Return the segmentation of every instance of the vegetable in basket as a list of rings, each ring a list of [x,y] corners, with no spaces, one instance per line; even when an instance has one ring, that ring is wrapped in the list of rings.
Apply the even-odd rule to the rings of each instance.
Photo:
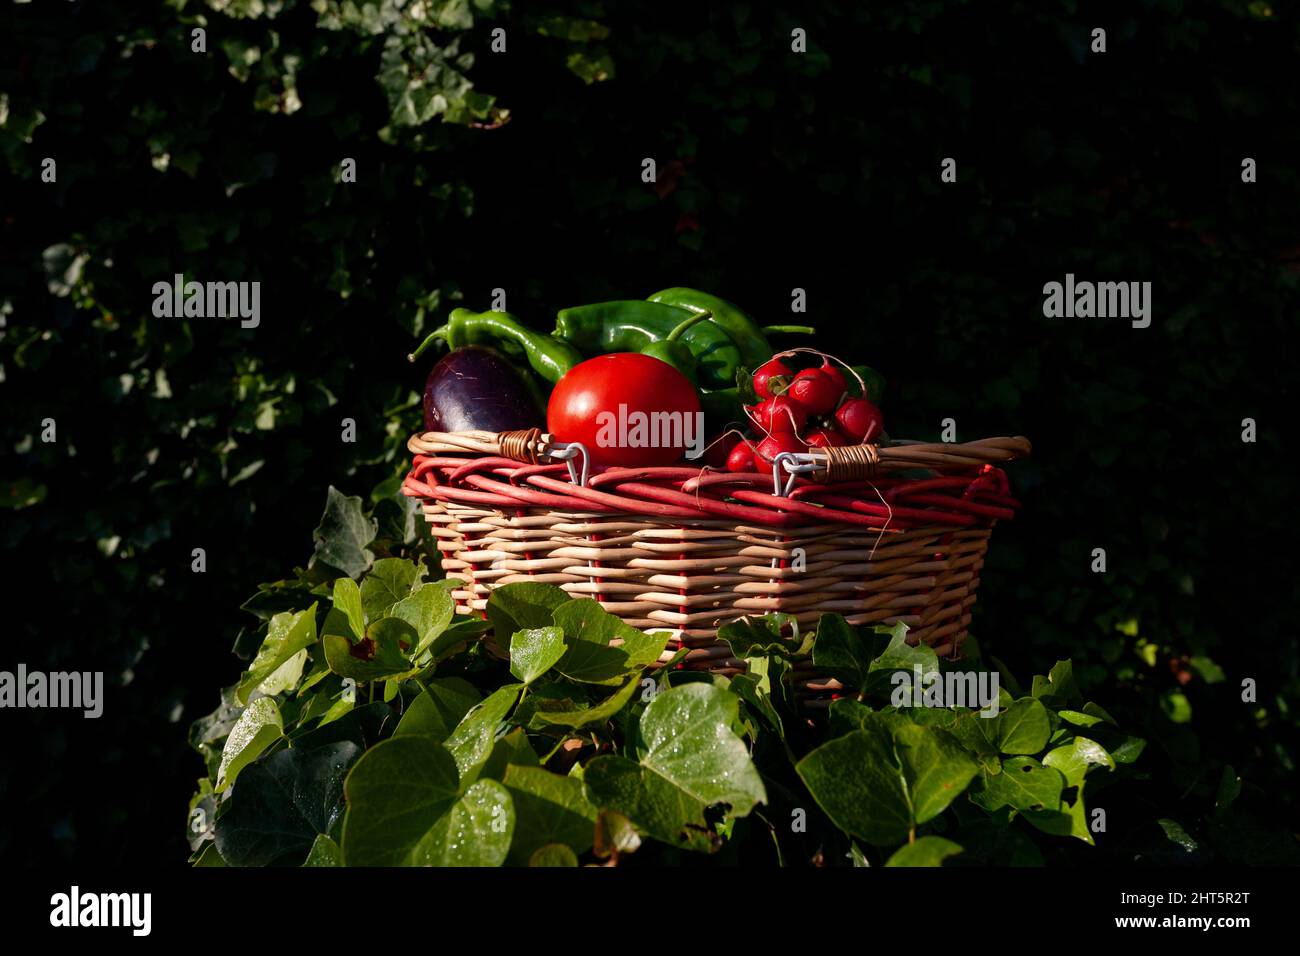
[[[657,358],[678,370],[689,380],[692,386],[696,386],[696,359],[681,340],[681,336],[692,327],[709,319],[709,313],[705,312],[688,316],[671,331],[666,338],[650,343],[640,350],[642,354]]]
[[[883,432],[883,418],[878,408],[865,398],[853,398],[843,403],[835,412],[835,422],[840,434],[856,443],[868,443],[873,441]]]
[[[618,353],[599,356],[580,363],[561,379],[551,394],[547,411],[547,430],[558,442],[582,442],[594,464],[635,467],[668,465],[676,461],[690,448],[703,449],[704,437],[700,399],[693,384],[671,364],[642,353]]]
[[[541,407],[528,388],[527,373],[522,374],[496,351],[478,346],[468,346],[451,351],[436,363],[426,379],[423,396],[424,430],[450,432],[476,430],[499,432],[529,428],[541,423]]]
[[[709,312],[714,323],[724,329],[740,351],[742,360],[746,367],[754,368],[767,361],[773,352],[765,336],[765,330],[734,304],[705,292],[685,287],[674,287],[662,290],[648,297],[648,301],[674,306],[694,312]],[[787,333],[792,332],[811,334],[814,330],[805,326],[770,326],[766,331]]]
[[[874,403],[862,393],[880,395],[884,382],[876,372],[864,366],[849,367],[853,375],[851,380],[831,362],[830,357],[813,350],[798,350],[772,357],[759,365],[752,378],[752,392],[760,400],[745,407],[745,412],[758,435],[751,453],[748,442],[736,446],[726,463],[729,471],[751,471],[773,461],[778,454],[877,442],[883,435],[883,417]],[[821,358],[821,365],[795,371],[786,360],[799,352],[808,352]]]
[[[452,350],[468,345],[496,345],[508,354],[523,356],[531,368],[547,382],[556,383],[567,372],[582,361],[582,355],[573,345],[556,337],[532,331],[508,313],[491,311],[479,313],[460,308],[452,311],[446,324],[433,331],[408,359],[413,362],[435,341],[445,341]]]
[[[587,356],[624,352],[645,352],[651,344],[666,340],[692,315],[712,316],[705,310],[690,310],[664,304],[639,300],[616,300],[562,309],[557,314],[554,336],[571,343]],[[695,359],[698,383],[705,388],[731,387],[742,361],[740,349],[723,328],[713,321],[695,323],[678,334],[681,342]]]

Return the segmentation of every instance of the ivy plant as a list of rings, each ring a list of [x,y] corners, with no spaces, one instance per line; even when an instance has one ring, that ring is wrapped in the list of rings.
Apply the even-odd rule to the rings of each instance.
[[[311,568],[264,587],[246,606],[263,621],[246,671],[190,734],[209,771],[191,802],[191,843],[195,865],[460,866],[616,864],[632,854],[666,863],[690,854],[727,862],[931,866],[979,862],[1041,863],[1040,842],[1059,838],[1092,844],[1099,827],[1085,800],[1122,775],[1144,748],[1099,706],[1081,699],[1068,660],[1032,680],[1025,694],[998,687],[986,700],[936,701],[926,687],[975,685],[977,660],[956,671],[927,647],[910,645],[907,626],[856,628],[839,614],[824,614],[811,633],[785,615],[744,618],[719,630],[747,671],[731,678],[690,668],[685,652],[668,650],[669,631],[642,633],[592,601],[540,582],[511,583],[494,589],[481,616],[457,615],[451,581],[435,579],[423,553],[375,558],[360,501],[331,491]],[[826,697],[800,689],[809,665],[840,689]]]

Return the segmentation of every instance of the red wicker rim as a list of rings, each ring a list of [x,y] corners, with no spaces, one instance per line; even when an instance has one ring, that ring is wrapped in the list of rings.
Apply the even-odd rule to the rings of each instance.
[[[573,483],[566,464],[541,464],[550,438],[536,429],[518,433],[429,433],[413,436],[407,444],[415,459],[402,491],[410,497],[505,509],[533,509],[639,515],[687,520],[727,518],[776,528],[824,523],[865,526],[887,532],[930,526],[958,528],[987,525],[1013,516],[1020,503],[1010,495],[1006,475],[992,461],[1007,461],[1030,453],[1030,443],[1024,437],[987,439],[963,444],[903,443],[843,450],[829,458],[823,480],[796,479],[787,497],[774,494],[771,472],[732,473],[701,466],[593,469],[586,487]],[[927,477],[890,476],[892,470],[928,468]]]

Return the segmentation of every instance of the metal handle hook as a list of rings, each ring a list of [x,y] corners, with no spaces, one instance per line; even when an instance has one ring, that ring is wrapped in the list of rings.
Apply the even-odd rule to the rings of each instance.
[[[549,450],[550,457],[565,462],[572,482],[582,487],[586,487],[589,475],[590,456],[585,446],[577,441],[568,443],[557,443],[551,446]],[[574,459],[581,457],[581,472],[579,473]]]

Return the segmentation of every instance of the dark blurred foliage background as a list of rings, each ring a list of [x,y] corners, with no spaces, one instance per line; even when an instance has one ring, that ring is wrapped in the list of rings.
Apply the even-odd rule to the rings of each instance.
[[[392,495],[423,374],[403,357],[458,302],[485,309],[492,288],[506,289],[509,310],[547,329],[558,307],[690,284],[730,297],[766,323],[788,321],[792,289],[805,288],[820,347],[884,372],[889,432],[932,441],[950,416],[961,439],[1025,433],[1036,454],[1009,469],[1025,511],[997,530],[974,621],[980,648],[1023,679],[1069,657],[1087,694],[1149,740],[1139,781],[1090,797],[1107,811],[1107,834],[1057,851],[1063,863],[1294,861],[1297,669],[1293,564],[1284,548],[1293,518],[1294,353],[1288,345],[1300,283],[1300,104],[1297,11],[1265,2],[940,2],[759,4],[505,3],[488,0],[197,0],[118,4],[49,1],[0,9],[0,481],[6,622],[0,666],[105,671],[109,692],[103,718],[5,710],[0,856],[11,862],[182,863],[186,802],[203,767],[184,742],[188,722],[212,709],[241,666],[230,653],[255,586],[306,562],[329,484],[378,502]],[[1065,277],[1152,282],[1154,322],[1043,318],[1042,286]],[[154,319],[152,285],[181,271],[188,279],[262,282],[262,321]],[[957,159],[958,183],[940,183],[942,158]],[[357,160],[358,182],[338,183],[343,158]],[[1258,183],[1241,182],[1242,158],[1258,161]],[[1090,52],[1092,28],[1107,29],[1107,52]],[[658,183],[640,181],[645,157],[657,160]],[[192,549],[206,549],[207,573],[191,572]],[[57,182],[40,181],[43,158],[57,160]],[[1258,442],[1240,440],[1245,417],[1258,421]],[[1089,570],[1096,547],[1107,550],[1107,573]],[[356,443],[340,441],[343,418],[357,421]],[[1258,682],[1257,702],[1242,703],[1242,679]],[[793,29],[807,31],[807,53],[791,52]],[[45,418],[56,420],[57,442],[40,440]],[[194,28],[206,30],[206,53],[192,51]]]

